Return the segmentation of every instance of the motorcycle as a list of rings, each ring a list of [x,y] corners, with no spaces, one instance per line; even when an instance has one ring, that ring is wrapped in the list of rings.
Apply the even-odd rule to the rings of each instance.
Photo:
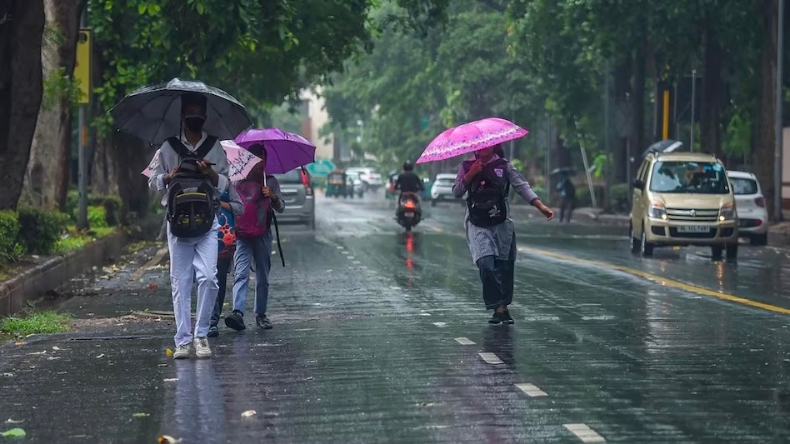
[[[420,201],[419,196],[415,193],[402,193],[398,207],[396,211],[396,220],[407,232],[409,231],[420,222],[422,214],[420,206]]]

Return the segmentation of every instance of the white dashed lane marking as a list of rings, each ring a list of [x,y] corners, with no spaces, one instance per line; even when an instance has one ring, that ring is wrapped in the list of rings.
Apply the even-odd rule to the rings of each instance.
[[[465,337],[458,337],[460,338],[455,338],[455,341],[462,345],[475,345],[475,342],[472,341]]]
[[[564,427],[572,433],[584,443],[599,443],[606,442],[606,440],[592,429],[585,424],[581,423],[582,424],[564,424]]]
[[[436,322],[432,324],[440,328],[442,328],[446,326],[446,323],[442,322]]]
[[[496,365],[503,364],[503,360],[502,362],[494,353],[483,352],[480,352],[479,355],[485,362],[489,364]]]
[[[547,393],[541,390],[536,386],[532,384],[526,383],[516,384],[517,389],[518,388],[526,394],[531,397],[537,397],[548,396]]]

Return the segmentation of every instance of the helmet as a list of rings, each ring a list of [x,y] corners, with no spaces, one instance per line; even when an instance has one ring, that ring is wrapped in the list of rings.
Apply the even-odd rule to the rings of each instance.
[[[409,171],[413,170],[413,164],[409,161],[408,160],[403,163],[403,170],[405,171]]]

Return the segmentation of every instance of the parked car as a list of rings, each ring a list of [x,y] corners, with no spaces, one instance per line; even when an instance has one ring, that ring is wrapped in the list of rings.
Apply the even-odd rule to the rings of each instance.
[[[756,245],[766,245],[768,233],[768,213],[766,207],[766,201],[756,176],[751,173],[736,171],[728,171],[728,176],[735,196],[737,213],[739,221],[739,236],[750,239],[750,242]]]
[[[430,192],[432,201],[430,205],[435,206],[439,200],[440,201],[458,200],[454,195],[452,190],[456,179],[456,174],[441,173],[437,175]]]
[[[644,256],[652,255],[654,247],[695,245],[711,247],[713,259],[719,259],[726,248],[727,259],[735,259],[737,255],[739,230],[735,198],[723,164],[712,155],[693,153],[650,151],[645,154],[633,185],[632,208],[630,226],[631,248],[636,253],[641,251]]]
[[[309,174],[304,167],[300,167],[285,174],[275,175],[280,185],[282,196],[286,206],[285,212],[277,216],[279,221],[288,222],[305,223],[312,231],[315,227],[315,208],[314,191]]]
[[[382,178],[375,168],[365,167],[354,167],[346,169],[346,173],[349,175],[359,175],[366,189],[376,191],[382,186]]]

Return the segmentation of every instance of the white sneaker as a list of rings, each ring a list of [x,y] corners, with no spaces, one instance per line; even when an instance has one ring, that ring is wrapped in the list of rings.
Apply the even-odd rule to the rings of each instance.
[[[213,355],[209,346],[208,341],[206,337],[201,337],[203,338],[198,337],[195,342],[195,346],[196,354],[197,358],[209,358]]]
[[[188,359],[190,355],[191,347],[191,343],[187,344],[183,345],[177,346],[175,351],[173,354],[173,358],[176,359]]]

